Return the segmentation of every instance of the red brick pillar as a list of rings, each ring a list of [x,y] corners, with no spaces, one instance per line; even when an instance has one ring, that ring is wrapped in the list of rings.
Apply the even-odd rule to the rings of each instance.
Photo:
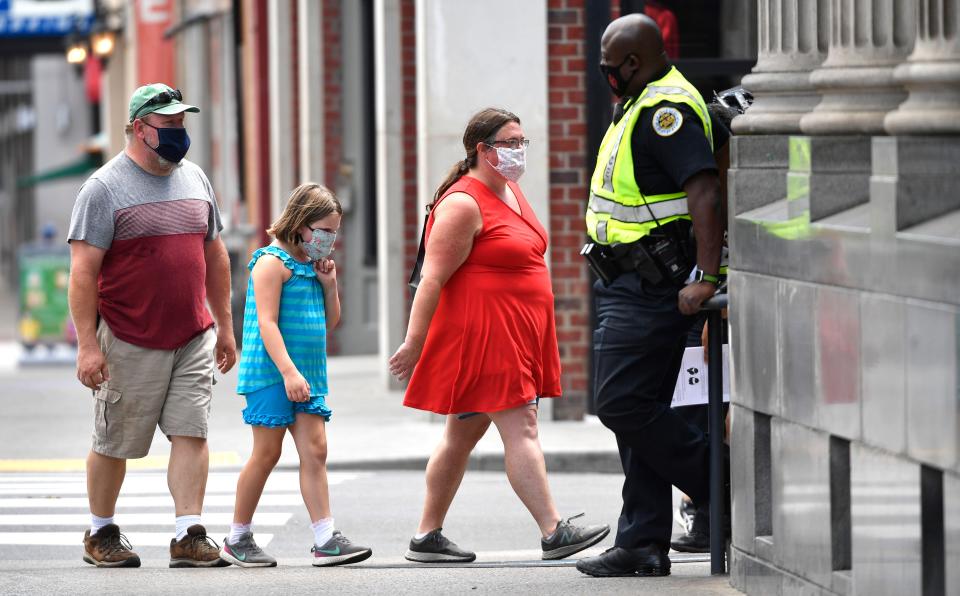
[[[324,120],[324,179],[316,180],[335,192],[342,156],[342,45],[341,41],[342,21],[340,4],[339,0],[325,0],[323,4],[323,40],[324,104],[323,108]],[[338,337],[338,329],[329,332],[327,348],[330,355],[337,355],[340,351],[340,343]],[[342,261],[337,261],[338,276],[343,276],[345,272]],[[342,240],[338,240],[336,249],[342,250]],[[349,300],[343,295],[341,289],[341,300]]]
[[[324,55],[324,124],[325,128],[324,149],[325,179],[321,182],[331,189],[335,189],[342,156],[342,127],[341,123],[342,103],[342,85],[341,32],[342,28],[340,2],[336,0],[325,0],[323,8],[324,29],[323,33]]]
[[[550,0],[548,6],[548,54],[549,84],[548,107],[550,158],[550,227],[551,240],[550,259],[555,297],[557,328],[563,374],[562,378],[563,398],[554,405],[554,419],[581,419],[586,411],[587,388],[590,339],[589,311],[590,305],[587,267],[578,253],[586,238],[584,216],[589,178],[587,167],[586,87],[583,0]]]
[[[418,209],[417,158],[416,76],[415,0],[401,0],[401,49],[403,120],[403,136],[406,140],[403,144],[403,159],[406,175],[403,189],[404,213],[404,237],[409,240],[405,243],[405,271],[411,271],[416,258],[423,217],[423,212]],[[408,313],[412,302],[408,292]]]

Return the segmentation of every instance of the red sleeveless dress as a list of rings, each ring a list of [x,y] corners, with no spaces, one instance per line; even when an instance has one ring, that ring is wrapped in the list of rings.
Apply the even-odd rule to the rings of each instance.
[[[421,357],[415,368],[405,394],[404,405],[443,414],[498,411],[521,406],[535,398],[560,397],[560,366],[551,282],[544,258],[547,246],[547,235],[518,186],[508,182],[522,210],[519,215],[477,179],[465,175],[440,198],[456,192],[466,193],[477,202],[483,219],[482,230],[475,238],[470,255],[442,288],[438,305],[430,325]],[[427,243],[435,219],[431,215],[427,224]]]

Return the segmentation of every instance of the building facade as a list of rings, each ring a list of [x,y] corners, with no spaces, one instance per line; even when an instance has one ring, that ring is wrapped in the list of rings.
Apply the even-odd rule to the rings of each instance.
[[[112,154],[123,149],[127,99],[138,85],[164,79],[204,111],[188,120],[193,143],[189,158],[205,168],[218,194],[234,269],[235,298],[242,301],[247,259],[292,188],[306,179],[322,182],[336,191],[346,209],[337,254],[344,304],[343,322],[329,345],[337,354],[376,353],[385,361],[402,340],[410,301],[405,281],[413,263],[426,203],[448,167],[463,156],[459,137],[472,112],[498,104],[518,113],[532,142],[523,186],[551,238],[548,260],[553,277],[565,396],[553,409],[554,418],[580,418],[590,407],[591,279],[579,256],[589,175],[612,100],[596,70],[600,35],[611,17],[652,7],[676,29],[667,47],[704,95],[741,81],[757,98],[749,112],[734,121],[729,180],[730,207],[732,371],[732,584],[750,594],[960,594],[960,173],[960,0],[720,0],[708,3],[627,0],[102,0],[96,4],[122,21],[120,37],[103,74],[99,118]],[[0,220],[0,266],[36,225],[9,215],[34,192],[15,189],[16,172],[33,169],[33,122],[21,106],[34,104],[29,62],[18,58],[0,64]]]
[[[646,9],[643,2],[556,0],[474,2],[467,0],[283,1],[244,0],[236,2],[242,60],[244,199],[250,228],[258,238],[296,182],[313,178],[330,186],[344,203],[345,213],[338,265],[346,305],[333,347],[342,354],[378,352],[385,360],[403,340],[410,303],[405,281],[414,261],[425,207],[449,167],[463,156],[462,131],[471,114],[493,104],[518,113],[531,144],[523,187],[550,236],[548,262],[553,276],[565,398],[554,406],[553,417],[579,419],[590,407],[591,278],[578,252],[585,239],[583,216],[596,147],[608,122],[612,98],[597,70],[600,36],[609,21],[623,12]],[[755,9],[750,3],[718,1],[698,10],[677,2],[649,2],[675,17],[679,63],[707,94],[737,82],[755,61]],[[383,383],[394,384],[383,367]],[[245,81],[269,81],[267,87]]]
[[[406,279],[415,258],[425,207],[448,168],[462,157],[462,130],[472,113],[494,104],[518,113],[531,143],[523,188],[550,235],[548,262],[553,275],[565,397],[554,406],[553,417],[580,419],[589,408],[591,280],[578,252],[585,239],[583,213],[596,147],[608,121],[612,98],[598,72],[600,34],[611,18],[626,10],[644,10],[643,2],[551,0],[473,2],[469,0],[162,0],[110,1],[126,13],[123,34],[104,80],[103,118],[114,152],[123,147],[121,106],[136,86],[166,75],[204,112],[187,120],[193,142],[189,157],[207,170],[221,201],[234,268],[236,297],[242,300],[249,250],[267,239],[264,233],[293,187],[305,180],[321,181],[336,192],[346,210],[336,252],[345,306],[341,326],[332,334],[331,351],[342,354],[379,353],[385,361],[402,341],[410,305]],[[753,63],[755,18],[751,5],[727,0],[710,8],[708,18],[679,2],[649,3],[674,7],[680,66],[693,70],[705,93],[736,82]],[[383,367],[383,383],[394,384]]]
[[[731,452],[733,499],[732,585],[751,594],[802,594],[939,595],[960,593],[960,467],[958,428],[960,396],[960,199],[957,166],[960,149],[960,44],[957,28],[959,0],[759,0],[759,62],[743,82],[757,97],[750,111],[735,120],[730,178],[731,312],[734,405]]]

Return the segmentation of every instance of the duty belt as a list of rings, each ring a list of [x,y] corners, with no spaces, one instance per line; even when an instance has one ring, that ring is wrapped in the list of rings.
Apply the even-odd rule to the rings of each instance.
[[[584,246],[581,252],[596,275],[608,285],[622,273],[635,272],[642,278],[653,284],[672,283],[678,286],[683,285],[696,259],[696,250],[692,239],[682,240],[677,237],[684,233],[689,233],[689,229],[678,228],[672,222],[657,229],[660,233],[646,236],[638,241],[628,244],[602,245],[590,243]]]

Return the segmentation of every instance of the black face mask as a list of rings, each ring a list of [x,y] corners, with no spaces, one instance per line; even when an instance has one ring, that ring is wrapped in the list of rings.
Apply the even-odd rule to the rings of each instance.
[[[612,92],[619,97],[623,97],[626,93],[629,84],[639,69],[635,69],[628,78],[624,78],[620,71],[632,54],[626,56],[620,64],[616,66],[612,66],[601,64],[599,67],[601,72],[605,77],[608,84]]]
[[[163,128],[157,127],[142,121],[141,122],[145,125],[155,129],[158,135],[158,147],[152,147],[144,140],[146,145],[155,151],[161,157],[173,163],[179,163],[185,156],[190,146],[190,140],[185,128],[177,128],[171,127]]]

